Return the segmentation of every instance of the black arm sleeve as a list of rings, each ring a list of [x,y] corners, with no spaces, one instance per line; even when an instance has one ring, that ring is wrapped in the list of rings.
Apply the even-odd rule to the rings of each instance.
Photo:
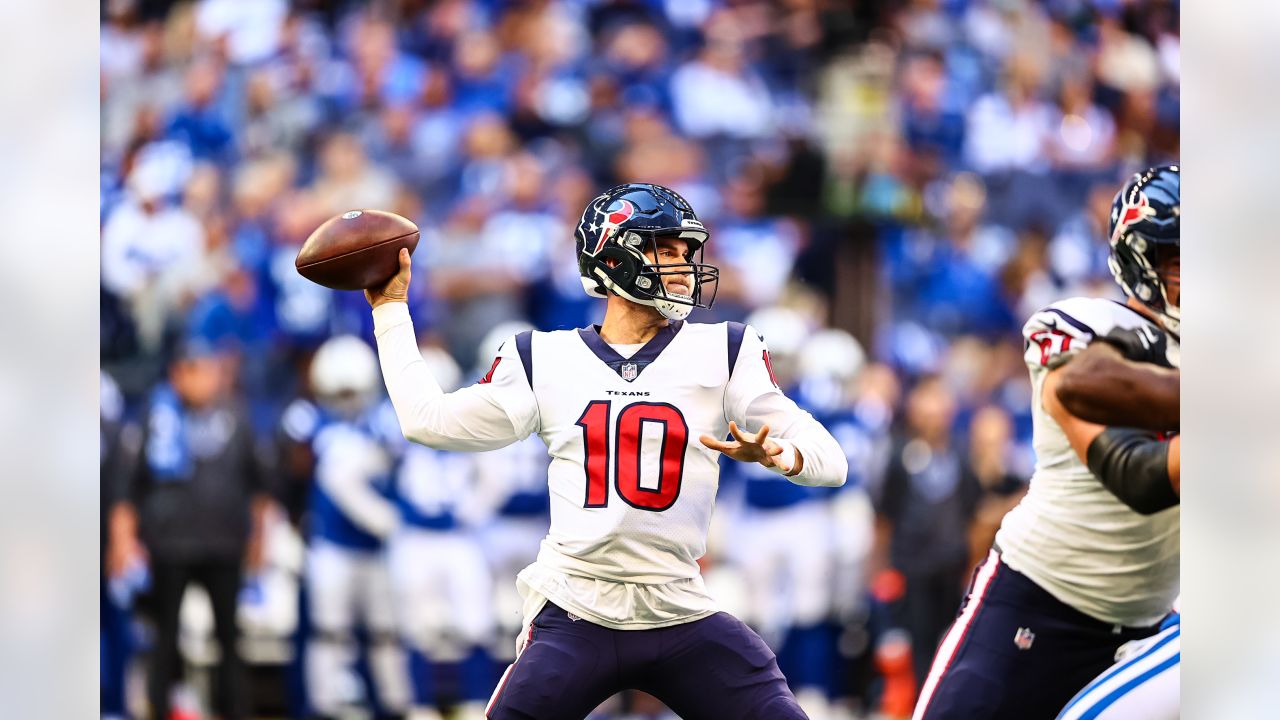
[[[1168,472],[1168,443],[1157,439],[1153,433],[1129,428],[1107,428],[1089,446],[1087,453],[1087,465],[1102,484],[1128,506],[1141,514],[1149,515],[1180,504],[1179,496],[1174,492]]]

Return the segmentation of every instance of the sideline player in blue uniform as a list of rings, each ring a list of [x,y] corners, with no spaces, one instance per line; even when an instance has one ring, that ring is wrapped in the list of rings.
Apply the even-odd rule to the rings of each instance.
[[[468,497],[474,485],[475,459],[469,454],[439,450],[415,444],[402,443],[407,446],[395,475],[394,498],[403,519],[402,527],[389,542],[389,557],[402,630],[414,654],[415,718],[435,718],[437,709],[436,691],[443,666],[453,666],[457,674],[459,706],[454,715],[461,720],[480,717],[492,687],[492,663],[486,648],[494,633],[492,580],[468,517]]]
[[[312,632],[306,647],[305,674],[310,706],[321,717],[339,717],[358,696],[352,689],[357,648],[355,630],[362,626],[369,640],[369,664],[379,706],[391,714],[404,714],[409,704],[408,675],[395,618],[391,582],[384,551],[385,542],[402,523],[391,497],[391,474],[395,458],[391,455],[387,428],[396,441],[394,417],[378,416],[377,360],[368,344],[354,336],[338,336],[323,343],[312,360],[310,379],[319,407],[297,400],[285,412],[293,441],[310,443],[315,460],[305,578]]]

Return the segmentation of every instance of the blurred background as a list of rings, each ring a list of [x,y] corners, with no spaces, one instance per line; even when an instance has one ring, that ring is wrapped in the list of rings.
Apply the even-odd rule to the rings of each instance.
[[[533,558],[548,523],[541,443],[480,455],[438,453],[400,442],[371,357],[371,318],[362,295],[319,288],[297,275],[292,262],[304,238],[327,217],[354,208],[385,208],[415,220],[423,230],[409,301],[424,354],[446,390],[481,378],[502,338],[526,327],[548,330],[598,323],[604,308],[580,290],[571,231],[588,200],[619,181],[659,182],[683,193],[712,232],[706,257],[722,269],[717,303],[691,321],[749,321],[764,334],[787,392],[828,426],[850,456],[850,479],[838,491],[806,489],[739,465],[725,466],[704,574],[718,599],[766,637],[809,715],[818,718],[907,717],[933,652],[1004,512],[1019,500],[1034,461],[1020,324],[1039,307],[1069,295],[1121,297],[1106,268],[1108,203],[1127,172],[1179,158],[1179,3],[1166,1],[1030,0],[590,0],[540,1],[107,0],[101,4],[102,709],[104,717],[477,717],[513,650],[520,619],[513,575]],[[653,698],[634,693],[609,700],[593,718],[671,717]],[[349,457],[368,458],[359,468],[330,469]]]

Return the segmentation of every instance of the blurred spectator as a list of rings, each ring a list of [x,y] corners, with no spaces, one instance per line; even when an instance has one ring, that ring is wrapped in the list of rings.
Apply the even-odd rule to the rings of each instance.
[[[937,234],[923,229],[906,231],[900,242],[890,245],[889,271],[894,283],[896,306],[931,331],[949,336],[965,332],[993,335],[1014,325],[1011,309],[997,282],[997,274],[1017,247],[1016,238],[1004,227],[981,223],[987,196],[982,182],[970,173],[955,177],[946,187],[943,205],[944,225]]]
[[[142,34],[139,30],[140,23],[133,0],[109,0],[104,3],[103,22],[100,32],[100,70],[105,79],[113,81],[139,74],[143,68],[145,49],[145,45]]]
[[[320,119],[321,108],[316,99],[305,93],[300,93],[284,84],[285,79],[267,70],[258,70],[248,75],[245,91],[245,117],[241,133],[240,150],[248,157],[257,158],[273,152],[300,153]]]
[[[226,718],[249,718],[248,694],[237,642],[236,606],[244,572],[255,573],[262,563],[263,523],[268,506],[268,475],[244,411],[229,394],[224,361],[211,347],[194,339],[182,348],[170,368],[168,382],[160,383],[150,394],[141,428],[131,449],[133,471],[111,512],[107,573],[118,578],[144,557],[149,566],[155,603],[157,635],[148,678],[148,695],[152,718],[169,718],[171,685],[183,666],[178,651],[179,609],[187,583],[199,582],[211,600],[220,655],[214,699],[215,712]]]
[[[1086,77],[1063,78],[1058,99],[1061,120],[1058,128],[1049,141],[1048,152],[1057,170],[1073,173],[1082,173],[1087,177],[1105,170],[1113,159],[1115,136],[1115,125],[1110,113],[1092,102],[1091,88]]]
[[[219,61],[212,59],[199,59],[189,67],[184,78],[184,103],[176,108],[166,127],[166,135],[186,145],[194,158],[219,162],[228,162],[234,150],[232,129],[216,103],[225,78],[225,68]]]
[[[370,163],[358,138],[348,133],[340,132],[332,135],[325,141],[319,157],[319,174],[311,189],[316,205],[315,211],[326,217],[355,208],[382,208],[392,205],[396,188],[396,179],[385,169]]]
[[[720,12],[708,22],[705,45],[696,58],[680,66],[671,77],[671,91],[674,114],[683,131],[696,138],[723,136],[739,139],[762,138],[773,129],[771,98],[763,82],[747,63],[740,31],[729,12]]]
[[[922,54],[906,60],[903,72],[903,113],[904,130],[907,141],[914,151],[934,154],[950,164],[956,163],[960,158],[965,136],[965,117],[956,104],[954,94],[948,92],[948,81],[943,58],[932,54]]]
[[[760,170],[752,168],[726,184],[724,195],[724,208],[719,218],[713,244],[715,261],[720,265],[721,271],[717,303],[730,305],[720,313],[742,316],[755,309],[778,302],[791,275],[792,265],[801,244],[800,230],[787,219],[764,216],[764,189]]]
[[[231,62],[243,65],[253,64],[269,58],[277,50],[281,30],[288,8],[287,0],[200,0],[196,8],[196,26],[200,35],[223,47],[226,55]]]
[[[183,73],[166,55],[163,26],[157,22],[139,26],[115,22],[104,39],[103,55],[102,119],[103,123],[102,142],[104,159],[118,159],[131,142],[146,142],[161,130],[160,117],[162,111],[172,107],[181,99],[183,88]],[[109,56],[121,50],[116,46],[123,44],[127,48],[122,52],[130,52],[135,43],[139,54],[135,67],[132,60],[119,60]],[[130,63],[129,71],[118,66],[122,62]],[[120,5],[129,0],[119,0]]]
[[[171,156],[158,151],[141,156],[128,177],[126,198],[108,216],[102,232],[102,283],[104,289],[118,296],[127,303],[144,347],[151,351],[157,350],[167,322],[189,296],[190,291],[206,282],[198,276],[203,260],[204,230],[192,214],[171,201],[186,173]]]
[[[489,112],[502,113],[511,108],[509,95],[514,81],[514,71],[504,59],[498,39],[488,31],[474,31],[462,35],[454,46],[453,62],[454,72],[454,104],[463,113]]]
[[[1111,281],[1107,261],[1110,251],[1107,233],[1114,190],[1111,182],[1099,182],[1088,190],[1086,202],[1059,227],[1048,246],[1049,266],[1063,295],[1113,295],[1118,290]]]
[[[1046,146],[1053,126],[1053,111],[1039,96],[1040,69],[1027,56],[1015,56],[1008,62],[1001,88],[978,99],[969,113],[965,153],[967,159],[974,169],[982,173],[1017,170],[1041,172],[1045,169]]]
[[[448,349],[461,366],[470,367],[476,364],[475,350],[484,334],[496,324],[523,316],[524,267],[517,264],[525,252],[512,256],[503,256],[502,237],[498,232],[483,233],[489,215],[480,201],[472,201],[469,205],[458,208],[445,222],[437,238],[436,251],[430,259],[429,288],[443,306],[440,330]]]
[[[995,534],[1005,514],[1015,506],[1026,492],[1027,482],[1025,478],[1014,473],[1009,460],[1013,437],[1013,424],[1007,413],[997,406],[985,406],[975,413],[969,427],[969,445],[965,471],[975,478],[968,483],[979,487],[980,491],[970,532],[970,566],[977,566],[991,549]]]
[[[935,646],[953,619],[961,599],[969,565],[969,534],[979,493],[975,477],[964,472],[961,449],[952,442],[952,422],[956,411],[954,397],[940,378],[931,376],[920,379],[907,395],[904,431],[895,438],[878,504],[879,526],[877,533],[882,555],[906,582],[899,614],[901,626],[910,633],[916,683],[925,679]]]

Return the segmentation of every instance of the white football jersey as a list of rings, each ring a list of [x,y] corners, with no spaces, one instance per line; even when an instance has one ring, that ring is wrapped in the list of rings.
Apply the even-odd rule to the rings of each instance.
[[[804,467],[791,481],[803,484],[840,485],[848,467],[839,445],[814,419],[782,394],[773,379],[766,345],[753,328],[739,324],[671,323],[630,357],[622,357],[592,329],[523,333],[505,342],[488,374],[477,384],[446,395],[423,390],[430,374],[407,370],[412,359],[395,330],[407,326],[407,310],[383,311],[390,303],[374,311],[384,376],[407,437],[427,445],[490,450],[536,433],[548,448],[551,525],[535,563],[518,576],[525,594],[544,597],[578,615],[612,628],[633,629],[671,625],[709,615],[717,609],[702,583],[697,562],[703,553],[718,483],[718,453],[700,444],[699,436],[726,437],[730,419],[751,432],[768,423],[771,438],[803,455]]]
[[[1039,402],[1045,377],[1097,338],[1116,330],[1149,329],[1153,334],[1164,332],[1132,308],[1108,299],[1074,298],[1056,302],[1033,316],[1022,329],[1026,343],[1025,361],[1031,374],[1034,444],[1037,460],[1027,495],[1004,519],[995,539],[1005,562],[1068,605],[1100,620],[1128,626],[1153,625],[1169,612],[1179,587],[1180,508],[1174,507],[1146,517],[1129,508],[1100,483],[1073,450],[1061,428]],[[1174,336],[1169,336],[1169,361],[1177,367],[1180,349]]]

